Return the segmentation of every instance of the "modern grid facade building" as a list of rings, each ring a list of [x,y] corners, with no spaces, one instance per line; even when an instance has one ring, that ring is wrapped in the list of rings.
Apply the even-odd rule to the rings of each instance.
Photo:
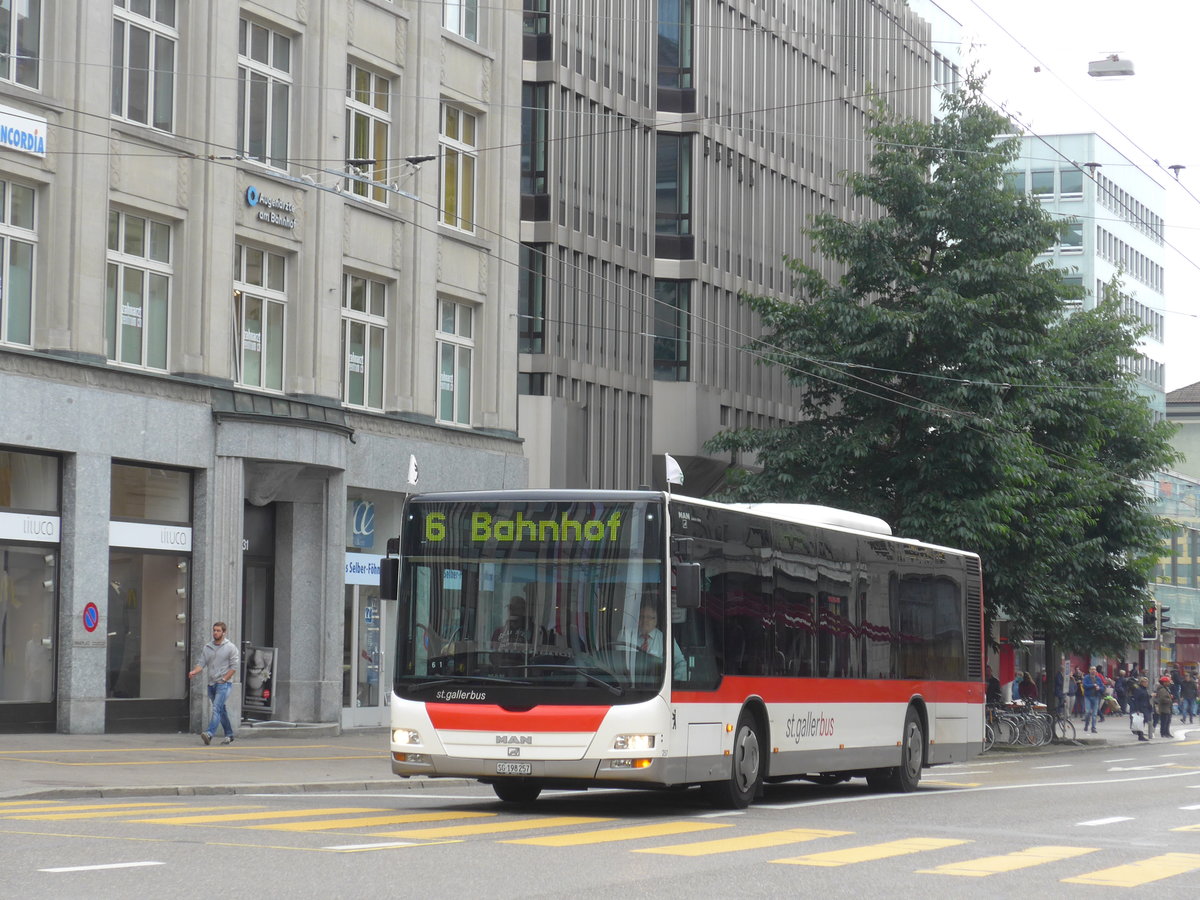
[[[1083,286],[1087,293],[1083,301],[1070,301],[1083,309],[1093,308],[1115,276],[1120,278],[1119,294],[1123,309],[1147,327],[1138,356],[1125,362],[1136,377],[1138,387],[1160,419],[1165,417],[1164,314],[1165,304],[1164,187],[1097,134],[1024,135],[1021,153],[1011,177],[1011,187],[1037,197],[1049,213],[1070,223],[1061,240],[1038,259],[1068,271],[1065,280]]]
[[[23,0],[0,10],[0,730],[117,731],[199,728],[206,704],[185,676],[217,619],[228,623],[230,639],[247,643],[256,713],[280,721],[374,726],[387,721],[390,610],[378,600],[376,560],[398,527],[400,502],[412,490],[524,487],[529,468],[517,433],[515,303],[518,281],[516,227],[522,12],[473,2],[249,0]]]
[[[519,297],[519,417],[534,486],[615,488],[664,487],[663,453],[682,464],[687,492],[701,497],[719,483],[732,460],[705,452],[704,443],[721,430],[793,421],[796,396],[780,368],[760,366],[744,347],[762,331],[738,294],[788,294],[790,282],[785,256],[834,274],[826,260],[816,256],[802,230],[814,213],[868,217],[873,211],[845,188],[843,172],[865,169],[873,148],[866,139],[875,93],[901,115],[929,120],[936,76],[957,80],[957,67],[931,45],[930,26],[902,0],[764,2],[705,0],[594,3],[581,0],[528,0],[522,77],[521,278]]]

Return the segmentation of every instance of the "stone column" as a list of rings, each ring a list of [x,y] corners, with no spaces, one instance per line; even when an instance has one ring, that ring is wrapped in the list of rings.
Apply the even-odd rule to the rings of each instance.
[[[63,458],[62,526],[57,666],[57,728],[60,733],[101,734],[105,729],[109,579],[109,535],[111,464],[108,455],[80,453]],[[83,613],[90,602],[99,609],[99,624],[90,632],[84,628]]]
[[[211,513],[205,524],[209,541],[204,582],[208,590],[194,602],[191,638],[194,661],[198,659],[204,645],[211,640],[212,622],[223,621],[229,626],[228,638],[241,646],[241,603],[243,584],[244,462],[240,457],[217,456],[212,474]],[[193,680],[191,715],[194,730],[202,730],[210,714],[203,676]],[[241,718],[243,686],[239,674],[226,706],[231,720],[236,726]]]

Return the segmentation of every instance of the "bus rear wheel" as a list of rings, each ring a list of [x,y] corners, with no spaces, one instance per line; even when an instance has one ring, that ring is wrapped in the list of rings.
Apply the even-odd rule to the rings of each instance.
[[[495,781],[492,786],[495,793],[500,800],[508,803],[523,804],[530,804],[536,801],[542,790],[542,784],[537,781],[515,780]]]
[[[722,808],[743,809],[749,806],[761,788],[763,777],[763,766],[762,743],[754,716],[749,712],[744,710],[738,720],[731,757],[731,769],[729,777],[725,780],[704,784],[704,791],[711,804]]]
[[[875,790],[884,790],[901,793],[911,792],[917,789],[921,777],[924,755],[924,735],[920,716],[916,710],[910,707],[906,715],[900,745],[901,757],[899,766],[877,770],[866,776],[868,786]]]

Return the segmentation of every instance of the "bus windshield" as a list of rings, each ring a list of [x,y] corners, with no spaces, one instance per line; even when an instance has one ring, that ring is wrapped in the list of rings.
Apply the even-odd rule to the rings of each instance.
[[[663,687],[665,626],[662,509],[659,501],[465,500],[447,503],[416,498],[407,505],[402,536],[395,691],[402,698],[534,705],[550,691],[556,703],[606,704],[641,701]]]

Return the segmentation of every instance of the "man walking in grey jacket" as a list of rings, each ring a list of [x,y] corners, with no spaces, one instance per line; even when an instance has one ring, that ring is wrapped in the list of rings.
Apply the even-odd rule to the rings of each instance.
[[[205,645],[199,662],[188,673],[189,680],[204,671],[208,676],[208,695],[212,705],[212,715],[207,728],[200,736],[205,745],[210,744],[219,722],[224,731],[223,744],[231,744],[235,738],[234,730],[227,713],[226,706],[232,682],[238,671],[239,663],[239,651],[234,643],[226,639],[226,626],[224,622],[217,622],[212,626],[213,640]]]

